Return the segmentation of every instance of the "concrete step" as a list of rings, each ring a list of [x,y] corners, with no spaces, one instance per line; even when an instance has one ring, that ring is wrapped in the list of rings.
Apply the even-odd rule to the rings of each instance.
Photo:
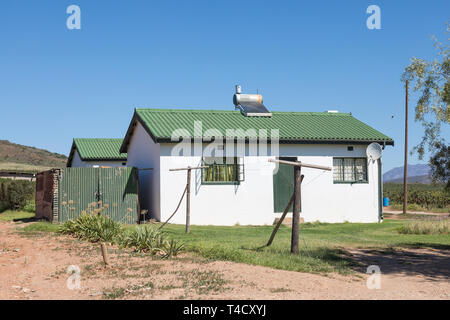
[[[292,225],[292,217],[285,217],[284,221],[283,219],[282,225],[285,225],[291,227]],[[275,220],[273,224],[276,225],[280,219],[281,218],[275,218]],[[300,217],[300,223],[304,223],[304,218]]]

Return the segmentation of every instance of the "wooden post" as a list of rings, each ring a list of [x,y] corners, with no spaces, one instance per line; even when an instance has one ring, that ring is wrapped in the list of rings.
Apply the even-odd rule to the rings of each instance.
[[[301,190],[301,166],[294,166],[294,203],[292,223],[291,254],[299,254],[299,228],[300,212]]]
[[[186,189],[187,193],[186,206],[186,233],[189,233],[190,231],[190,191],[191,173],[191,168],[189,167],[187,171],[187,184]]]
[[[274,238],[276,233],[281,225],[287,213],[291,207],[295,197],[295,193],[293,193],[288,204],[285,209],[283,213],[273,231],[271,235],[267,244],[267,246],[270,246],[273,241]]]
[[[309,164],[298,161],[294,161],[278,160],[270,159],[267,161],[294,166],[294,203],[292,223],[291,249],[291,253],[295,254],[299,254],[299,230],[301,195],[301,185],[303,178],[301,174],[301,167],[304,167],[316,169],[331,171],[331,167]]]
[[[109,265],[109,258],[108,256],[106,244],[103,242],[101,242],[101,250],[103,259],[105,266],[105,267]]]
[[[187,170],[187,183],[185,188],[186,196],[187,196],[186,203],[186,233],[190,233],[190,188],[191,174],[191,170],[194,169],[194,170],[199,169],[208,168],[208,166],[191,167],[189,166],[186,168],[177,168],[169,169],[169,171],[180,171]],[[172,217],[176,212],[178,208],[182,201],[182,198],[181,198],[178,206],[174,213],[169,217],[169,218],[159,229],[163,227]],[[183,198],[184,194],[183,192],[183,196],[182,196]]]
[[[403,181],[404,185],[403,192],[404,199],[403,204],[403,214],[407,214],[407,179],[408,147],[408,90],[409,84],[408,80],[406,80],[406,84],[405,103],[405,136],[404,167],[404,177]]]
[[[283,213],[274,229],[268,242],[266,246],[270,246],[273,241],[276,234],[276,233],[281,225],[290,208],[291,208],[294,201],[295,196],[295,192],[294,192],[291,197]],[[301,175],[301,179],[303,182],[304,175]]]

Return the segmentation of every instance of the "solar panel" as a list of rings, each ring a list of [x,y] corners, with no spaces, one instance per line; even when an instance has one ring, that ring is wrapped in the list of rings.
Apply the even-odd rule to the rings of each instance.
[[[262,103],[256,102],[247,102],[240,104],[240,105],[245,116],[266,117],[271,117],[272,115],[269,111]]]
[[[258,94],[241,94],[241,90],[240,86],[236,86],[236,93],[233,97],[233,102],[236,108],[240,109],[243,114],[248,117],[270,117],[273,115],[269,111],[263,104],[262,95]]]

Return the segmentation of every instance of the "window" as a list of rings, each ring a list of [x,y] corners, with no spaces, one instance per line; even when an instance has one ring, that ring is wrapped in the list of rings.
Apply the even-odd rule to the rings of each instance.
[[[367,177],[367,158],[333,158],[333,182],[338,183],[364,183],[368,182]]]
[[[202,159],[202,166],[208,166],[208,168],[202,169],[202,184],[237,184],[241,181],[244,181],[244,171],[243,158],[234,157],[230,158],[207,157]]]

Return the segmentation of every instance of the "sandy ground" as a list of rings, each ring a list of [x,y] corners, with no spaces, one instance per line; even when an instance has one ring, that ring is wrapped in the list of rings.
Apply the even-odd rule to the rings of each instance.
[[[111,267],[103,268],[99,245],[83,242],[66,236],[47,234],[28,236],[19,232],[22,225],[0,222],[0,299],[209,299],[450,299],[450,252],[445,250],[403,250],[383,253],[371,250],[349,250],[353,257],[364,265],[355,275],[347,276],[336,274],[320,275],[278,270],[264,267],[218,261],[213,262],[185,254],[172,260],[161,260],[113,248],[109,248],[111,263]],[[376,264],[381,267],[380,289],[368,289],[366,284],[369,276],[366,272],[366,266]],[[71,281],[76,275],[67,273],[68,266],[77,266],[80,271],[80,289],[69,289],[67,284],[76,285],[77,281]]]
[[[423,216],[446,217],[450,216],[450,214],[449,213],[441,212],[434,212],[416,211],[408,211],[407,214],[414,215]],[[384,207],[383,210],[383,214],[402,215],[404,211],[390,209],[389,207]]]

